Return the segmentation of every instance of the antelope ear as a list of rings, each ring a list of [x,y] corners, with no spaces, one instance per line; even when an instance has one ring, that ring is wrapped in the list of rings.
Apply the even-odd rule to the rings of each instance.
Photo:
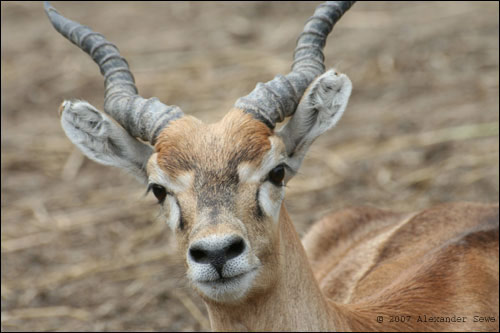
[[[290,167],[292,172],[288,174],[287,181],[297,172],[309,148],[316,138],[336,124],[340,119],[347,105],[352,89],[352,84],[348,77],[344,74],[340,74],[332,69],[321,75],[310,84],[303,96],[298,106],[296,111],[289,121],[277,134],[282,137],[285,144],[288,157],[287,163]]]
[[[74,100],[72,101],[65,101],[60,108],[62,127],[68,138],[89,158],[101,164],[118,167],[126,170],[131,173],[142,182],[147,183],[146,163],[153,152],[152,147],[139,141],[130,135],[127,131],[106,115],[85,101]]]

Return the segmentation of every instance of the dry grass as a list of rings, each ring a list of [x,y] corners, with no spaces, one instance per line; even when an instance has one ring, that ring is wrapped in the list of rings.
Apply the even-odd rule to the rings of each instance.
[[[1,179],[2,331],[72,331],[203,330],[208,328],[205,307],[185,283],[183,263],[176,255],[175,246],[158,213],[152,197],[143,197],[144,189],[129,176],[84,159],[65,137],[56,118],[58,105],[65,98],[83,98],[101,108],[103,99],[103,84],[97,68],[87,56],[57,34],[46,19],[40,3],[2,2],[2,104]],[[310,224],[328,211],[354,205],[370,204],[401,211],[419,209],[439,202],[468,200],[493,203],[499,199],[498,101],[499,97],[498,3],[471,2],[437,3],[357,3],[339,24],[330,38],[326,50],[327,64],[349,74],[355,88],[346,114],[337,127],[316,142],[300,173],[288,186],[287,204],[301,234]],[[60,12],[101,32],[118,45],[131,66],[142,95],[159,97],[208,122],[220,119],[238,97],[249,92],[256,84],[288,70],[295,39],[317,3],[120,3],[56,3]]]

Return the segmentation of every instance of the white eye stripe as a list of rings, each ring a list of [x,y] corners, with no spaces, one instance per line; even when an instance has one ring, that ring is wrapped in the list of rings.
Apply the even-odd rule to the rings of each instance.
[[[265,182],[259,189],[258,199],[258,203],[263,211],[268,217],[269,215],[276,224],[279,219],[279,214],[282,201],[284,198],[284,187],[277,187],[269,182]]]
[[[164,205],[165,213],[168,214],[167,219],[167,224],[173,231],[179,226],[181,218],[181,213],[179,205],[176,198],[172,195],[168,194],[166,198],[163,205]]]
[[[158,184],[164,186],[167,190],[169,192],[176,194],[184,191],[190,187],[194,178],[192,172],[186,172],[182,174],[174,179],[170,177],[160,168],[157,162],[157,153],[155,153],[150,159],[148,163],[149,182]]]
[[[260,165],[256,167],[250,163],[245,162],[241,163],[238,167],[238,175],[240,183],[259,183],[265,180],[269,172],[278,165],[284,162],[286,157],[281,155],[278,147],[278,143],[274,140],[280,140],[275,137],[270,137],[269,139],[271,143],[271,148],[264,156]]]

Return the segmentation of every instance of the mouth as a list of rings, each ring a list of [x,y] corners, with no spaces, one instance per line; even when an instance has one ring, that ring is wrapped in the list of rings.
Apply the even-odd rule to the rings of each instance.
[[[200,280],[194,281],[195,286],[206,296],[214,300],[225,302],[240,299],[251,289],[254,280],[257,275],[257,268],[254,268],[249,271],[228,277],[221,277],[211,280]]]
[[[196,281],[199,283],[207,285],[214,286],[221,285],[229,283],[237,283],[242,280],[243,277],[251,272],[256,269],[254,269],[247,272],[242,273],[229,277],[220,277],[216,279],[212,280]]]

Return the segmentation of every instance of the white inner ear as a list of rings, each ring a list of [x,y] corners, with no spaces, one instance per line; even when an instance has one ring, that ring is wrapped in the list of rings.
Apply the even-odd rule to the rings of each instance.
[[[299,104],[295,113],[289,121],[277,134],[282,138],[285,143],[288,156],[287,163],[292,169],[293,174],[286,178],[287,181],[297,172],[310,146],[318,136],[334,126],[340,119],[347,105],[352,89],[352,84],[348,77],[344,74],[339,74],[333,70],[329,70],[313,81],[304,94]]]
[[[130,172],[143,182],[145,182],[147,178],[145,166],[150,156],[153,152],[153,148],[147,144],[145,144],[132,137],[128,132],[109,117],[85,101],[74,100],[72,101],[65,101],[61,106],[61,124],[68,138],[89,158],[101,164],[115,166],[126,170]]]

